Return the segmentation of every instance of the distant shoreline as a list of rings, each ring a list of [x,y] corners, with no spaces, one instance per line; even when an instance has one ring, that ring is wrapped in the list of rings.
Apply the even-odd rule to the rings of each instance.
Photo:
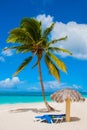
[[[43,98],[41,94],[42,93],[30,93],[30,95],[17,95],[19,94],[15,95],[17,94],[13,95],[9,94],[11,95],[0,95],[0,105],[5,104],[12,104],[25,103],[42,103],[43,102]],[[52,102],[51,98],[50,97],[51,93],[50,93],[46,95],[46,98],[48,102]],[[82,94],[83,97],[86,98],[87,98],[87,95],[86,94]]]
[[[0,96],[42,96],[42,92],[32,92],[28,91],[30,92],[22,91],[0,91]],[[46,96],[48,96],[52,94],[53,93],[55,92],[45,92]],[[87,92],[82,92],[78,91],[84,96],[85,94],[87,97]]]

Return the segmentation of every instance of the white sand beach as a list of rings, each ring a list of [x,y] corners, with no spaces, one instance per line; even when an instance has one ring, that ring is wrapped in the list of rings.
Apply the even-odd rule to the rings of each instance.
[[[47,113],[45,107],[44,103],[39,103],[21,104],[14,104],[4,105],[0,105],[0,130],[46,130],[65,130],[87,130],[87,99],[85,102],[81,102],[75,103],[77,102],[71,103],[71,120],[70,122],[54,123],[50,124],[42,122],[43,123],[38,122],[34,122],[34,117],[38,115],[42,115]],[[58,111],[54,112],[50,112],[51,114],[55,113],[56,114],[65,113],[65,103],[61,103],[51,102],[49,104],[53,106]]]

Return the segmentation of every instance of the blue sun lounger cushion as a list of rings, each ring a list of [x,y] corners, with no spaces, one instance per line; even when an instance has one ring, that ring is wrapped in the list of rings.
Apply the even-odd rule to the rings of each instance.
[[[64,114],[55,115],[53,114],[47,114],[40,116],[36,116],[35,118],[40,120],[40,122],[45,121],[48,123],[53,123],[54,119],[58,121],[59,120],[63,120],[64,119],[66,115]]]
[[[35,118],[39,119],[42,123],[42,121],[47,121],[47,123],[53,123],[51,116],[47,115],[43,115],[41,116],[36,116]]]

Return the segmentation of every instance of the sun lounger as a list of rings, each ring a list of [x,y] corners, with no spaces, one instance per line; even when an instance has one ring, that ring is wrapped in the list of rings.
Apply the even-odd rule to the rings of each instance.
[[[41,116],[37,116],[34,118],[38,121],[42,122],[43,121],[47,121],[49,123],[53,123],[52,118],[48,115],[43,115]]]
[[[35,117],[35,121],[41,121],[39,122],[46,121],[48,123],[52,123],[57,122],[55,123],[61,122],[65,120],[65,114],[53,115],[55,114],[44,114],[46,115],[38,116]]]
[[[65,120],[65,116],[67,115],[64,114],[61,114],[57,115],[50,115],[53,121],[53,122],[57,123],[62,122]]]

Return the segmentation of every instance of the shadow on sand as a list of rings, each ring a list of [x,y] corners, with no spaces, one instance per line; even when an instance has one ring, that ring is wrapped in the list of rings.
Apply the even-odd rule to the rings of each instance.
[[[14,113],[18,113],[25,112],[32,111],[36,113],[41,113],[48,112],[47,109],[43,109],[31,108],[20,108],[18,109],[10,110],[10,112]]]
[[[70,117],[70,122],[79,121],[80,119],[81,118],[75,117]]]
[[[45,108],[41,109],[33,108],[21,108],[17,109],[11,110],[8,112],[14,113],[18,113],[31,111],[37,113],[48,113],[47,109]],[[81,119],[77,117],[70,117],[70,122],[80,121],[79,120]],[[55,112],[60,112],[60,110],[55,110]],[[66,122],[65,120],[64,122]],[[54,112],[54,111],[53,110],[53,112]]]
[[[50,112],[46,110],[48,109],[42,108],[44,109],[31,108],[20,108],[18,109],[10,110],[10,112],[14,113],[18,113],[25,112],[32,111],[36,113],[46,113]],[[60,112],[60,110],[55,110],[56,112]]]

